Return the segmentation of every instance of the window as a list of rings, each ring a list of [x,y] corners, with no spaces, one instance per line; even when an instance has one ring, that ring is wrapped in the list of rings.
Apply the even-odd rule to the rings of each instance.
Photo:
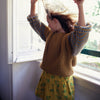
[[[89,1],[85,1],[84,7],[85,9],[85,13],[86,21],[91,23],[92,25],[92,29],[89,35],[89,37],[88,41],[81,52],[78,56],[77,59],[78,63],[76,67],[74,68],[75,72],[75,75],[80,77],[86,80],[94,83],[100,85],[100,77],[99,79],[100,73],[100,29],[99,31],[100,27],[100,0],[87,0]]]
[[[86,80],[94,83],[100,85],[100,77],[99,79],[100,73],[100,0],[89,0],[86,2],[85,11],[85,16],[88,22],[89,21],[92,25],[92,29],[90,33],[88,42],[86,44],[81,52],[78,56],[77,59],[78,57],[78,63],[76,68],[74,69],[76,73],[75,74],[80,77]]]
[[[45,42],[41,39],[40,38],[31,27],[28,22],[27,19],[28,14],[29,16],[30,10],[30,0],[8,0],[8,41],[8,51],[9,63],[16,62],[30,61],[33,60],[40,59],[42,58],[45,44]],[[83,53],[78,56],[78,59],[82,58],[83,59],[77,61],[81,61],[77,64],[81,67],[87,67],[91,69],[96,71],[100,71],[100,29],[99,31],[100,27],[100,0],[85,0],[84,6],[85,12],[86,21],[91,23],[93,28],[92,27],[92,31],[90,33],[89,39],[87,43],[81,53]],[[51,7],[50,9],[56,10],[56,11],[60,9],[55,9],[52,4],[58,4],[55,6],[62,5],[64,6],[57,7],[55,8],[61,8],[61,10],[66,10],[62,8],[66,7],[68,8],[70,12],[78,13],[78,11],[77,7],[74,3],[73,0],[52,0]],[[37,4],[37,10],[36,10],[39,16],[40,20],[47,24],[44,10],[42,0],[38,0],[40,1]],[[51,2],[51,0],[43,0],[46,1]]]
[[[90,32],[89,39],[87,43],[81,53],[82,57],[81,56],[79,57],[85,60],[81,61],[80,65],[86,67],[87,67],[94,70],[99,71],[100,71],[100,0],[93,0],[91,3],[91,7],[90,5],[88,9],[86,8],[87,9],[85,13],[86,17],[92,25],[92,31]],[[89,1],[88,3],[90,3]]]
[[[31,27],[29,24],[28,20],[27,22],[27,17],[30,13],[30,0],[8,0],[8,57],[9,63],[14,63],[18,62],[29,61],[38,59],[42,59],[43,53],[45,42],[41,39],[40,38],[37,34]],[[39,12],[40,14],[39,8],[38,10],[39,3],[37,3],[36,9],[37,13]]]

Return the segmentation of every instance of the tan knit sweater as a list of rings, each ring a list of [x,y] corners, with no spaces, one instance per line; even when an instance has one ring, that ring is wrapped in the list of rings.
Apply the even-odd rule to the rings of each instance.
[[[73,71],[72,66],[75,66],[76,64],[76,58],[75,54],[76,56],[82,49],[85,43],[87,42],[90,30],[91,30],[91,26],[90,24],[86,24],[86,26],[80,26],[76,23],[74,27],[74,31],[70,33],[52,33],[49,29],[49,28],[39,21],[37,16],[33,16],[33,17],[28,16],[27,18],[30,23],[30,24],[35,31],[36,31],[38,35],[39,34],[42,39],[46,41],[46,45],[44,53],[43,60],[40,66],[41,66],[41,68],[47,72],[57,75],[62,76],[69,76],[73,74]]]
[[[43,60],[40,66],[41,68],[47,72],[49,72],[49,73],[57,75],[67,77],[65,76],[69,76],[73,74],[73,71],[72,66],[75,66],[76,62],[76,57],[72,56],[71,49],[70,45],[68,41],[68,35],[70,35],[70,33],[66,34],[64,33],[49,33],[49,34],[46,40],[46,45],[44,53]]]

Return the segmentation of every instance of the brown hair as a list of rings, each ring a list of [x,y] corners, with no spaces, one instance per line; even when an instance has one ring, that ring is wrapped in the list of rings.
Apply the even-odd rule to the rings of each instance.
[[[51,19],[56,18],[60,23],[63,29],[66,33],[71,33],[69,32],[73,31],[73,27],[76,21],[72,18],[75,17],[75,14],[69,14],[65,15],[57,13],[51,13],[50,16],[51,14]]]

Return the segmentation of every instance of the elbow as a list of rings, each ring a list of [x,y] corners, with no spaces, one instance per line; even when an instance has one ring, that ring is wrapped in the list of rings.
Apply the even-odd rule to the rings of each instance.
[[[84,45],[75,45],[73,50],[72,53],[73,57],[74,56],[78,55],[81,51],[83,49]]]

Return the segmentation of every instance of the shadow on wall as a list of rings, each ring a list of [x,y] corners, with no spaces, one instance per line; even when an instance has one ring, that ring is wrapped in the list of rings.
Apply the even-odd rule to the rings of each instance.
[[[75,100],[100,100],[100,86],[92,83],[88,81],[75,76],[74,78],[75,90]]]
[[[41,75],[42,70],[41,69],[39,66],[40,64],[40,62],[36,62],[34,65],[34,71],[33,69],[29,69],[27,73],[30,73],[30,70],[33,70],[30,84],[30,88],[35,90],[35,88],[36,88]],[[38,66],[37,67],[37,65],[38,65]]]
[[[1,98],[0,96],[0,100],[3,100]]]
[[[33,62],[29,62],[17,64],[16,63],[13,67],[13,100],[36,100],[35,91],[35,89],[37,85],[41,75],[41,71],[42,71],[39,66],[40,64],[40,62],[36,61],[31,61]]]

